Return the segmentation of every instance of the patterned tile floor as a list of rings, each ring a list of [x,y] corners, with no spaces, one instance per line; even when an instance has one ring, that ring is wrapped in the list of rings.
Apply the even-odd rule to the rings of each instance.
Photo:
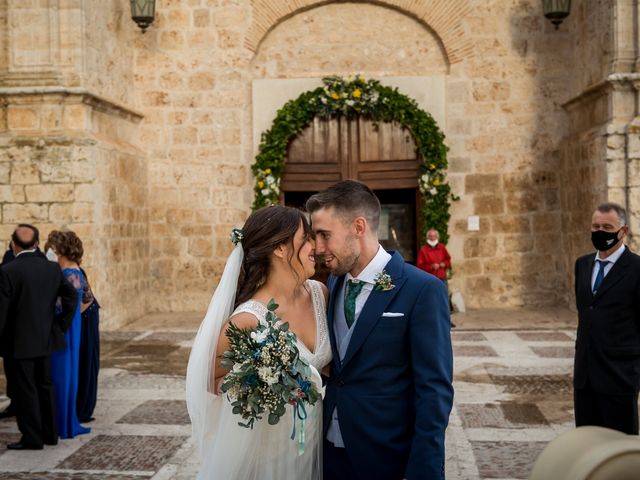
[[[102,367],[100,379],[99,400],[91,433],[69,440],[61,440],[58,445],[36,452],[6,451],[3,446],[19,438],[13,418],[0,421],[0,479],[190,479],[195,477],[197,458],[189,440],[190,428],[184,401],[184,376],[190,343],[195,331],[173,331],[168,330],[103,332],[102,337]],[[571,378],[574,332],[568,329],[530,330],[453,330],[456,396],[447,436],[447,479],[526,479],[536,458],[546,444],[561,432],[572,428]],[[6,404],[6,397],[0,397],[0,409]]]

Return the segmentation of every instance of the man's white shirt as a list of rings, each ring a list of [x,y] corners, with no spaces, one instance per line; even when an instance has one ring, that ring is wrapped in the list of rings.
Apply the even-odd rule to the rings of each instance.
[[[600,259],[600,252],[598,251],[595,259],[594,266],[592,271],[591,280],[591,287],[593,292],[593,286],[594,286],[598,271],[600,266],[597,260],[601,260],[607,262],[604,267],[604,278],[609,272],[615,263],[621,256],[624,252],[627,247],[623,244],[617,250],[604,260]]]

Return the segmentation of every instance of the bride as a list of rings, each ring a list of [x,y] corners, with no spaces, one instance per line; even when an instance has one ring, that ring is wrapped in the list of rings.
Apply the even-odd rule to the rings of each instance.
[[[308,222],[303,213],[290,207],[270,206],[259,210],[250,215],[241,231],[242,240],[238,242],[228,259],[221,279],[194,341],[187,369],[186,388],[187,405],[193,428],[193,438],[201,457],[201,467],[197,479],[240,479],[244,480],[321,479],[322,406],[320,401],[308,409],[308,416],[304,424],[305,449],[299,454],[297,442],[290,439],[294,426],[293,409],[289,404],[287,412],[276,425],[269,425],[265,418],[256,422],[252,430],[239,426],[240,415],[233,415],[230,400],[218,390],[226,372],[220,364],[221,354],[230,347],[225,333],[230,321],[240,328],[253,328],[265,317],[269,300],[273,298],[279,306],[276,313],[296,335],[300,355],[308,361],[315,378],[319,381],[319,371],[331,361],[331,352],[326,322],[327,289],[323,284],[309,279],[315,272],[314,244]],[[299,419],[296,426],[296,435],[302,434]]]

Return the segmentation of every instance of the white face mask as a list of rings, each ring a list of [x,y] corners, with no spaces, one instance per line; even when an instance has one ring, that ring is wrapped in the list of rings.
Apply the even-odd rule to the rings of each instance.
[[[49,261],[56,262],[58,261],[58,257],[55,251],[51,248],[49,248],[46,253],[46,257]]]
[[[427,240],[427,245],[428,243],[431,247],[435,247],[439,242],[437,239],[435,240]]]

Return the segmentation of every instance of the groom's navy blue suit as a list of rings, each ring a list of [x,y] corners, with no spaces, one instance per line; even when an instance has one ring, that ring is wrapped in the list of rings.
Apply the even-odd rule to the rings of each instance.
[[[345,277],[331,276],[328,283],[330,294],[328,317],[333,359],[324,402],[324,433],[326,437],[333,411],[337,407],[340,430],[349,462],[360,478],[369,480],[422,479],[444,479],[444,439],[453,400],[449,304],[445,287],[437,278],[405,263],[400,254],[391,252],[393,256],[385,268],[395,287],[389,291],[373,290],[353,327],[354,331],[342,362],[339,357],[334,330],[335,308],[342,308],[344,298],[337,298]],[[383,316],[384,312],[402,313],[404,316]],[[325,462],[333,460],[325,456]]]

